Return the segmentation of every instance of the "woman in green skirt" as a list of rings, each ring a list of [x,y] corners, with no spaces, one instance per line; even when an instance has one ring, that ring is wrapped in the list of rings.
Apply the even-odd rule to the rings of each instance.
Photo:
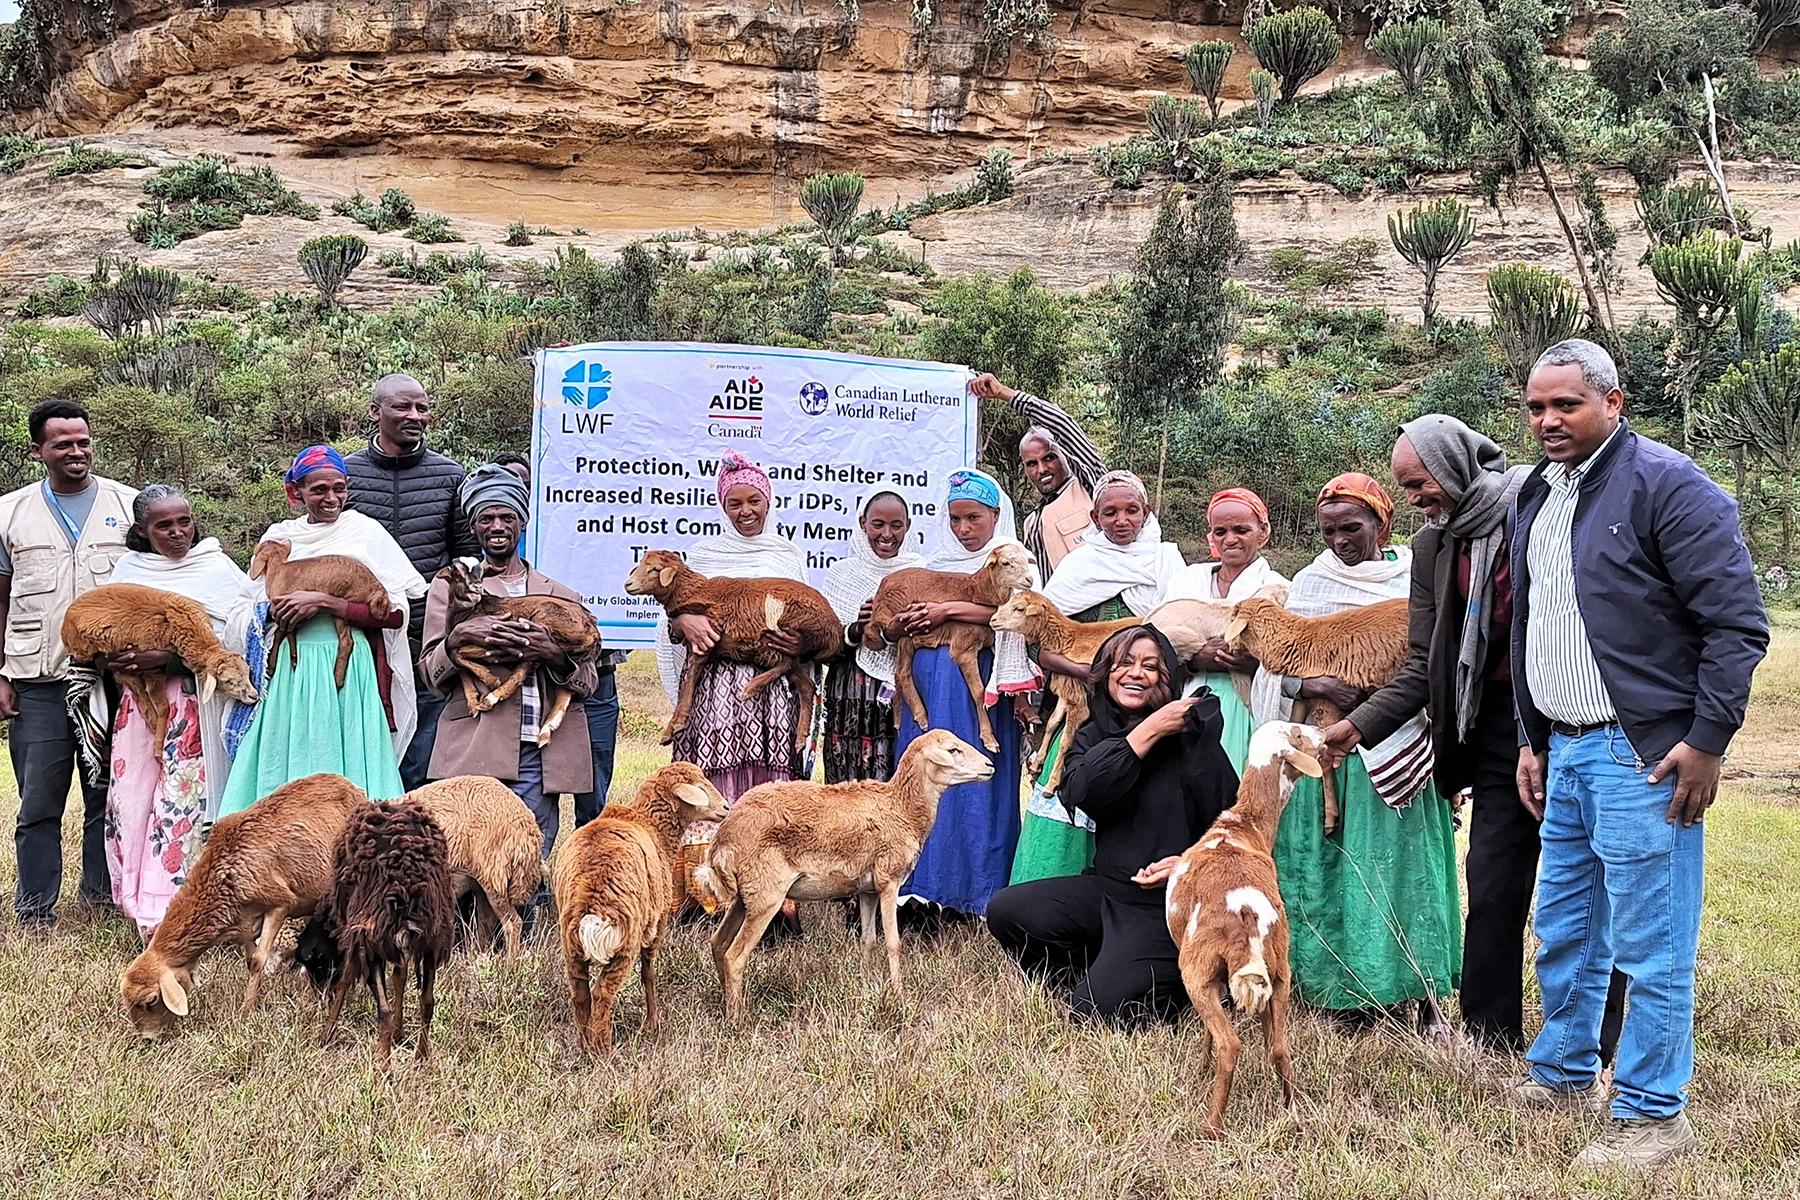
[[[1359,1024],[1417,1000],[1423,1026],[1439,1024],[1438,1000],[1459,985],[1462,959],[1461,925],[1451,807],[1430,782],[1433,765],[1429,726],[1421,713],[1385,741],[1352,753],[1334,773],[1340,811],[1336,830],[1326,831],[1320,781],[1303,779],[1295,786],[1281,822],[1274,851],[1282,893],[1291,924],[1290,963],[1296,996],[1307,1005],[1348,1015]],[[1371,476],[1349,473],[1331,481],[1320,494],[1315,515],[1327,548],[1294,578],[1287,608],[1303,616],[1318,616],[1409,596],[1411,552],[1386,546],[1394,503]],[[1360,692],[1336,678],[1291,679],[1258,672],[1252,700],[1259,720],[1289,719],[1296,703],[1323,698],[1347,712],[1362,700]]]
[[[1178,547],[1164,540],[1141,479],[1126,470],[1105,474],[1095,485],[1092,512],[1095,527],[1082,534],[1076,546],[1061,561],[1043,590],[1043,596],[1074,621],[1089,623],[1145,616],[1162,602],[1171,581],[1184,565]],[[1051,743],[1029,799],[1010,879],[1011,884],[1079,874],[1092,865],[1094,826],[1084,813],[1066,808],[1047,784],[1062,753],[1063,733],[1059,732]],[[1040,651],[1039,664],[1047,670],[1087,682],[1090,665],[1072,661],[1054,652]]]
[[[286,628],[297,624],[297,666],[286,642],[269,648],[263,698],[236,754],[219,815],[241,811],[287,782],[316,773],[342,774],[376,800],[404,794],[397,764],[416,723],[412,665],[405,635],[409,603],[423,598],[427,584],[382,525],[345,507],[347,488],[344,461],[331,447],[313,446],[299,454],[286,477],[288,497],[305,514],[271,526],[262,540],[288,542],[290,562],[332,554],[349,556],[369,567],[388,594],[391,613],[379,621],[364,604],[317,592],[296,592],[270,602],[271,617]],[[343,688],[336,685],[337,619],[353,626],[352,651]]]

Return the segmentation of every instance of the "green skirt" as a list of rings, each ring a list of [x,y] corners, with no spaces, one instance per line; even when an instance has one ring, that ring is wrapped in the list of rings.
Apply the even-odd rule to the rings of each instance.
[[[1059,730],[1053,739],[1028,801],[1009,882],[1015,885],[1040,879],[1080,875],[1092,865],[1094,853],[1094,832],[1082,824],[1074,824],[1056,796],[1047,790],[1046,783],[1063,750],[1063,731]]]
[[[363,631],[352,629],[352,649],[343,690],[336,688],[334,675],[338,646],[335,626],[330,616],[318,616],[304,624],[298,632],[298,668],[291,668],[288,643],[270,651],[272,671],[254,718],[235,759],[218,815],[237,813],[292,780],[316,773],[339,773],[363,789],[371,799],[390,799],[404,794],[391,734],[380,697],[373,657]]]
[[[1240,696],[1230,674],[1223,672],[1210,672],[1203,677],[1203,682],[1218,698],[1223,719],[1221,745],[1233,767],[1241,776],[1255,724],[1251,712]]]
[[[1323,791],[1319,780],[1302,778],[1295,786],[1280,823],[1274,850],[1281,892],[1290,922],[1290,964],[1295,995],[1313,1007],[1336,1010],[1365,1009],[1449,994],[1460,984],[1463,945],[1451,807],[1430,783],[1404,809],[1390,809],[1375,792],[1359,754],[1350,756],[1336,772],[1341,828],[1328,838],[1323,831]]]

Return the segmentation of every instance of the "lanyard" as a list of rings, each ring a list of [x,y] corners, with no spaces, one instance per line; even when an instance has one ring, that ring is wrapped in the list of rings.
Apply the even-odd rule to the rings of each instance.
[[[63,527],[72,547],[78,545],[82,531],[82,525],[77,523],[58,501],[47,480],[41,482],[42,491],[51,510]]]

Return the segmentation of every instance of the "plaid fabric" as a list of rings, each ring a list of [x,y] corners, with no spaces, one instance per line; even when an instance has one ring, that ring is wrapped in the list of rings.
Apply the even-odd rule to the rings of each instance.
[[[528,675],[519,692],[521,703],[521,721],[520,742],[535,742],[538,736],[541,711],[537,673],[533,671]],[[518,579],[504,581],[507,593],[510,597],[521,597],[527,595],[528,577],[522,574]]]

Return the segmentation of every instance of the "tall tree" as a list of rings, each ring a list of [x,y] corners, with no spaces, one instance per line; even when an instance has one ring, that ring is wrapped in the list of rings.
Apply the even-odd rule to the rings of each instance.
[[[1797,479],[1800,475],[1800,344],[1789,343],[1774,353],[1742,362],[1728,369],[1707,393],[1696,425],[1701,436],[1741,454],[1747,451],[1762,457],[1774,469],[1780,491],[1781,515],[1781,554],[1784,561],[1792,563]]]
[[[1435,288],[1438,272],[1465,249],[1472,239],[1474,230],[1473,220],[1468,206],[1453,198],[1446,197],[1432,203],[1389,215],[1388,222],[1390,239],[1397,252],[1424,276],[1424,294],[1421,307],[1423,325],[1429,328],[1436,320]]]

